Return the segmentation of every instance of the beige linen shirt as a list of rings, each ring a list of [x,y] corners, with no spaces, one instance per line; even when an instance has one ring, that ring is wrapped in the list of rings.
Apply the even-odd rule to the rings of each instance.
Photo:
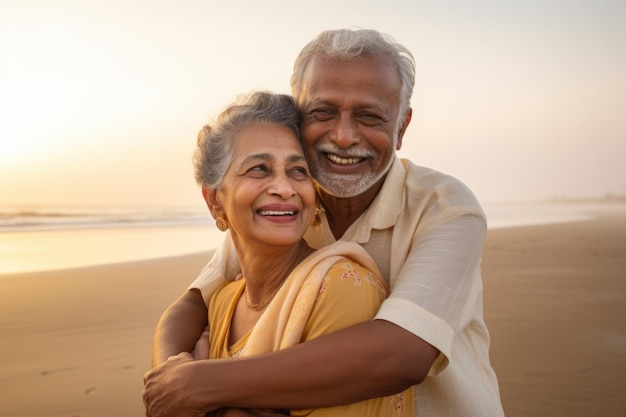
[[[368,209],[354,222],[341,239],[361,244],[374,260],[391,289],[391,294],[383,303],[375,319],[387,320],[404,328],[437,348],[441,352],[425,381],[414,387],[415,416],[437,416],[489,417],[503,415],[497,380],[489,360],[489,335],[482,315],[482,288],[480,261],[486,229],[485,215],[473,194],[464,184],[452,177],[396,158],[379,193]],[[236,254],[229,238],[222,245],[191,287],[200,288],[206,301],[227,275],[232,278],[239,270]],[[335,241],[323,210],[320,223],[308,229],[305,239],[315,249]]]

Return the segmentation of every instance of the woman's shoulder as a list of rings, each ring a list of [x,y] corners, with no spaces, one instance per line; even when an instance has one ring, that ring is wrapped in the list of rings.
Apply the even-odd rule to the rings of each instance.
[[[347,327],[373,319],[381,304],[388,295],[385,283],[377,274],[350,258],[340,257],[328,270],[320,284],[313,308],[307,322],[303,335],[303,340],[309,340],[324,334],[328,334]]]
[[[237,281],[228,281],[221,284],[215,291],[212,295],[209,302],[209,312],[214,311],[217,309],[223,309],[225,305],[228,305],[233,298],[240,292],[241,287],[243,283],[242,279]]]
[[[320,295],[325,293],[329,287],[338,290],[346,291],[355,288],[366,290],[372,290],[384,297],[388,296],[389,291],[387,286],[383,279],[377,273],[362,265],[358,262],[350,258],[342,257],[333,264],[329,269],[320,286]]]
[[[216,289],[214,294],[227,294],[229,295],[237,292],[238,289],[243,285],[243,281],[242,280],[239,280],[235,281],[228,281],[224,282]]]

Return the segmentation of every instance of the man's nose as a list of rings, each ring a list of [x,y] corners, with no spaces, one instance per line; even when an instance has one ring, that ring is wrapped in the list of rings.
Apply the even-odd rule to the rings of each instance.
[[[331,132],[330,139],[340,148],[348,148],[356,143],[360,142],[360,137],[357,124],[351,114],[342,113],[336,120]]]

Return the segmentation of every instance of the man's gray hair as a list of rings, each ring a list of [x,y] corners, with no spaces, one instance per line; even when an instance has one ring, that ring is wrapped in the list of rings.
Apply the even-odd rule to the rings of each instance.
[[[324,31],[303,48],[295,61],[291,82],[292,93],[300,105],[303,88],[303,81],[306,69],[311,60],[318,55],[347,61],[356,59],[362,56],[380,57],[387,59],[397,67],[402,85],[399,100],[399,109],[398,122],[401,126],[405,116],[410,107],[410,102],[415,82],[415,59],[408,49],[398,43],[390,36],[374,30],[360,29],[356,30],[346,29]]]
[[[214,126],[205,125],[198,134],[197,145],[193,156],[194,172],[197,183],[206,189],[220,189],[226,172],[232,162],[234,154],[234,142],[236,134],[247,126],[256,123],[267,123],[281,125],[290,129],[301,143],[299,127],[301,118],[294,99],[291,96],[266,92],[255,92],[250,95],[239,97],[237,101],[226,108],[219,116]]]

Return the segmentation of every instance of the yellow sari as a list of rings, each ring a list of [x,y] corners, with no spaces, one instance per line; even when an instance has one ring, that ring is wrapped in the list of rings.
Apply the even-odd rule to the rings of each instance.
[[[388,290],[374,262],[361,246],[354,243],[339,241],[314,252],[299,264],[285,281],[254,327],[248,334],[232,345],[228,345],[230,324],[236,305],[245,288],[243,280],[223,284],[212,297],[209,304],[209,322],[211,330],[209,358],[215,358],[252,356],[283,349],[373,318],[382,302],[388,294]],[[352,416],[356,417],[413,416],[412,388],[402,393],[391,396],[372,399],[342,406],[303,410],[291,410],[291,416]]]

